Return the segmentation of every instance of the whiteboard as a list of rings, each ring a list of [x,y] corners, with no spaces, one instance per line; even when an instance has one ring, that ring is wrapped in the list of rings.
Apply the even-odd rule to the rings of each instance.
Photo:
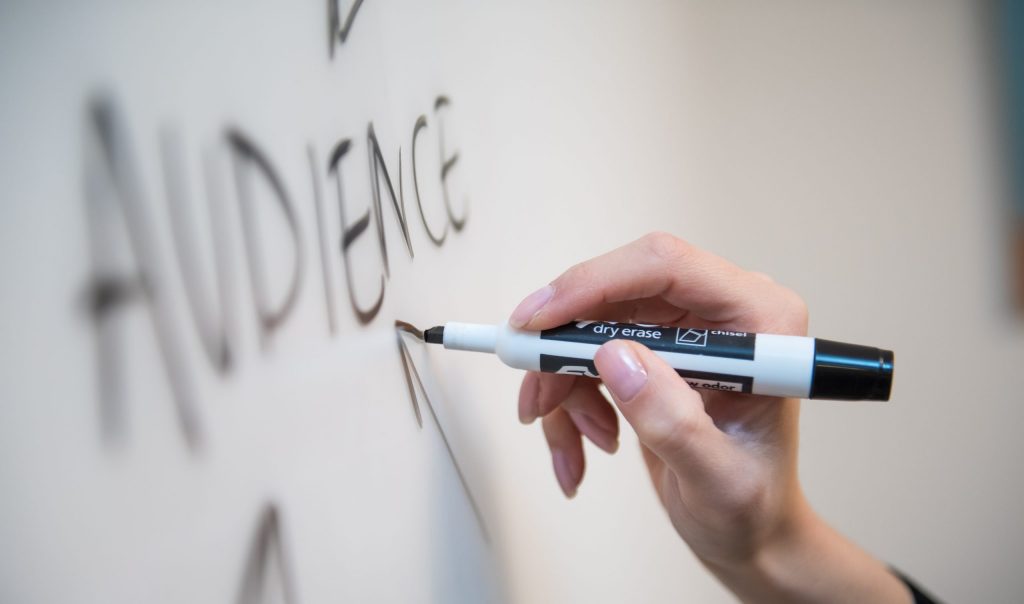
[[[519,299],[572,264],[661,228],[793,286],[810,302],[814,335],[895,349],[900,367],[892,406],[805,405],[801,472],[813,503],[846,534],[948,598],[1011,601],[1024,590],[1011,565],[1024,553],[1014,505],[1024,491],[1012,463],[1022,452],[1012,429],[1022,412],[1003,393],[1021,391],[1021,329],[992,317],[1000,277],[990,263],[995,225],[993,159],[977,67],[983,34],[970,26],[977,12],[966,1],[872,7],[793,2],[777,9],[750,3],[381,1],[6,3],[0,10],[0,182],[3,339],[0,348],[0,601],[229,602],[733,601],[674,535],[648,484],[633,437],[612,457],[587,444],[587,477],[574,501],[561,497],[538,426],[520,427],[514,410],[519,374],[486,355],[429,350],[396,330],[396,320],[423,327],[449,320],[501,322]],[[983,385],[937,384],[932,378],[945,349],[924,334],[957,315],[977,355],[964,360],[963,371],[990,376]],[[966,287],[950,289],[930,275],[937,257],[955,257],[941,272]],[[979,499],[991,513],[965,524],[961,514]],[[953,452],[947,444],[967,426],[970,445]],[[950,550],[987,563],[966,570]]]
[[[410,601],[495,600],[500,594],[487,524],[475,496],[486,484],[463,473],[460,458],[473,459],[476,444],[457,439],[460,423],[450,417],[421,347],[405,348],[394,321],[439,316],[443,296],[426,296],[429,283],[445,275],[470,209],[462,137],[471,124],[458,114],[457,74],[444,74],[446,48],[432,41],[450,33],[437,9],[360,4],[140,4],[49,7],[11,6],[4,20],[4,88],[15,93],[3,111],[5,180],[12,188],[4,213],[7,256],[5,308],[22,318],[5,332],[4,410],[4,482],[16,496],[4,498],[4,601]]]

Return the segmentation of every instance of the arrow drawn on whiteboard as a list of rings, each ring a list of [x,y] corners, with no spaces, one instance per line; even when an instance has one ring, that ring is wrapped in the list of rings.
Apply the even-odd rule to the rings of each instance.
[[[345,43],[351,30],[355,17],[364,0],[354,0],[342,25],[338,5],[338,0],[327,0],[328,12],[329,42],[329,56],[333,58],[336,41],[340,44]]]
[[[490,538],[483,517],[470,489],[431,401],[403,337],[403,333],[407,333],[422,341],[422,332],[410,324],[402,321],[395,321],[396,333],[403,370],[418,425],[422,428],[423,424],[422,415],[418,402],[417,392],[417,385],[432,419],[438,431],[471,508],[475,516],[483,538],[485,542],[490,543]]]
[[[237,600],[237,604],[261,604],[273,601],[280,601],[286,604],[297,604],[292,569],[281,535],[279,513],[276,504],[270,501],[262,511],[247,559]],[[276,558],[278,573],[276,580],[269,575],[272,560]],[[280,600],[273,600],[269,597],[275,592],[279,592]]]

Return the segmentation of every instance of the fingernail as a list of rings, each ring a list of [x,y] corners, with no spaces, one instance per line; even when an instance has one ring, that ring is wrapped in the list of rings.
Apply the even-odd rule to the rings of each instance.
[[[554,469],[556,477],[563,492],[567,498],[575,497],[577,490],[576,482],[567,455],[560,449],[554,449],[552,453]]]
[[[648,376],[646,370],[630,346],[624,342],[618,341],[612,341],[604,346],[599,353],[602,357],[600,372],[602,380],[614,396],[621,402],[628,402],[636,396],[646,383]]]
[[[603,450],[609,453],[614,453],[618,447],[618,440],[615,433],[601,426],[591,417],[583,413],[570,411],[573,421],[588,438]]]
[[[528,296],[518,305],[512,313],[508,321],[511,326],[517,328],[521,328],[528,324],[531,320],[552,297],[554,293],[554,288],[551,284],[539,289]]]

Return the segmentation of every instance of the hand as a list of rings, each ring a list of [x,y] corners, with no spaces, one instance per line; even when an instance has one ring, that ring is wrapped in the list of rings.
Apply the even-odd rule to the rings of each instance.
[[[623,415],[637,432],[654,486],[677,531],[702,559],[717,560],[747,556],[782,520],[783,512],[799,494],[796,479],[796,441],[799,401],[693,390],[666,364],[640,344],[616,339],[601,347],[594,361]],[[806,335],[807,311],[799,297],[763,276],[748,272],[670,236],[656,233],[602,256],[576,265],[520,304],[509,321],[513,326],[534,330],[548,329],[575,319],[595,319],[679,326]],[[524,379],[519,402],[520,419],[527,423],[540,416],[553,457],[556,475],[566,496],[574,495],[585,470],[581,433],[607,452],[615,451],[618,431],[615,412],[597,388],[598,381],[583,377],[529,372]]]
[[[636,432],[653,485],[675,528],[701,561],[741,597],[762,602],[771,593],[792,602],[801,594],[791,589],[803,579],[784,564],[796,564],[796,572],[804,571],[828,550],[836,563],[860,565],[881,583],[884,592],[850,592],[846,596],[863,595],[862,601],[909,601],[907,591],[885,568],[819,521],[805,501],[797,477],[798,400],[694,390],[658,357],[637,342],[614,340],[603,345],[595,357],[596,366],[620,413]],[[806,336],[808,313],[802,298],[761,274],[749,272],[664,233],[653,233],[621,248],[572,267],[547,286],[528,296],[508,319],[511,326],[532,330],[548,329],[578,318]],[[585,377],[527,372],[518,398],[520,420],[528,424],[540,416],[559,485],[568,498],[574,496],[584,474],[583,434],[609,454],[617,449],[619,429],[616,413],[598,388],[598,381]],[[836,601],[837,594],[819,594]]]

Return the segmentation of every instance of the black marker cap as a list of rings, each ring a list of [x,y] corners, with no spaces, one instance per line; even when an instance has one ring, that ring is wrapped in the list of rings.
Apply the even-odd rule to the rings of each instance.
[[[894,356],[892,351],[871,347],[819,339],[815,339],[814,364],[809,398],[816,399],[849,400],[872,400],[885,401],[889,400],[892,385]]]

